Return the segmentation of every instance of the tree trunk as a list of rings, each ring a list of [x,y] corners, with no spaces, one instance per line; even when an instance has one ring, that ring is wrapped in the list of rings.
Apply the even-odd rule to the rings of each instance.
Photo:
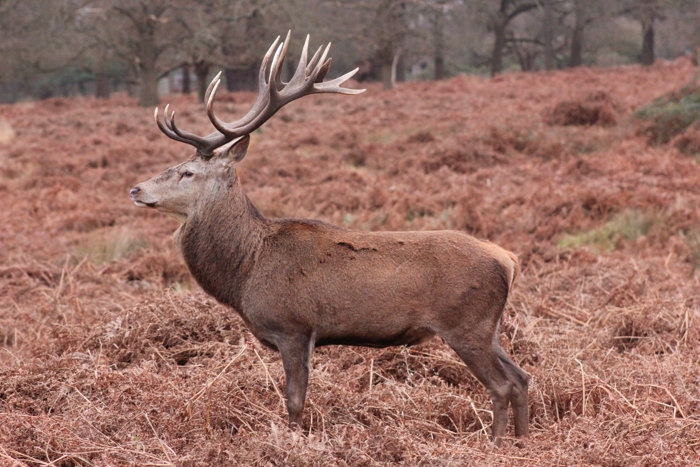
[[[197,78],[198,96],[200,102],[204,102],[207,88],[208,87],[207,78],[210,68],[208,63],[203,60],[199,60],[194,63],[194,70]]]
[[[491,67],[491,75],[494,76],[502,71],[503,51],[506,44],[506,33],[509,22],[519,15],[537,7],[539,2],[516,4],[503,0],[501,0],[501,7],[499,11],[491,15],[489,22],[495,36],[494,46],[492,54]],[[509,11],[509,6],[513,6],[513,10]]]
[[[570,53],[568,63],[568,67],[579,67],[582,63],[583,39],[584,28],[591,21],[585,15],[582,0],[574,1],[574,25],[572,33]]]
[[[109,75],[106,73],[96,73],[96,87],[95,94],[97,98],[106,99],[110,98],[110,88]]]
[[[552,41],[552,7],[551,0],[544,0],[544,22],[543,27],[544,47],[545,70],[551,70],[554,68]]]
[[[579,67],[582,63],[583,34],[584,28],[582,22],[579,21],[578,16],[572,33],[570,54],[569,58],[568,67]]]
[[[392,60],[391,67],[391,88],[394,88],[396,84],[397,80],[397,70],[402,52],[401,49],[398,49],[395,54]]]
[[[389,90],[393,88],[392,76],[392,72],[393,68],[391,63],[382,62],[380,66],[380,72],[381,78],[383,85],[383,90]]]
[[[444,40],[444,19],[442,10],[438,9],[435,13],[433,28],[434,61],[434,80],[440,80],[444,79],[445,75]]]
[[[157,51],[155,42],[151,36],[141,41],[139,53],[140,77],[140,86],[139,105],[146,107],[151,107],[159,104],[158,87],[158,78],[156,68]]]
[[[655,62],[654,47],[654,33],[653,20],[651,20],[647,23],[643,23],[643,38],[641,58],[641,65],[651,65]]]
[[[502,21],[495,21],[493,25],[495,37],[495,41],[492,54],[491,67],[491,75],[494,76],[502,72],[502,67],[503,51],[506,41],[506,24]]]
[[[435,61],[435,69],[434,80],[441,80],[445,78],[445,62],[444,57],[440,54],[436,54]]]
[[[225,69],[227,91],[231,92],[236,91],[255,91],[257,88],[257,74],[255,68],[249,69]]]
[[[535,68],[535,61],[538,54],[530,50],[526,48],[516,48],[516,52],[520,66],[522,71],[526,72],[531,71]]]
[[[401,54],[398,60],[395,71],[395,78],[396,82],[406,82],[406,75],[405,54]]]
[[[189,95],[191,92],[191,90],[190,67],[188,63],[182,66],[182,88],[181,90],[182,94]]]

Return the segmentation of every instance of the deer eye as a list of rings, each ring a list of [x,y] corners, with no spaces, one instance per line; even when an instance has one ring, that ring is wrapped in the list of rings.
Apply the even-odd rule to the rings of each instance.
[[[188,171],[184,172],[182,176],[188,178],[193,176],[195,174],[191,173],[193,172]]]

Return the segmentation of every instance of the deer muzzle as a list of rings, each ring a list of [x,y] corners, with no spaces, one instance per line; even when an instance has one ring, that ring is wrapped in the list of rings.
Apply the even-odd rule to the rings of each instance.
[[[134,202],[136,206],[141,207],[155,207],[156,203],[154,202],[148,202],[140,199],[143,195],[143,190],[138,186],[136,186],[130,190],[130,197]]]

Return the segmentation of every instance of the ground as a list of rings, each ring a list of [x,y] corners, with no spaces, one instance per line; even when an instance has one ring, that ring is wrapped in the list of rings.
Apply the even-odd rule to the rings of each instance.
[[[329,346],[314,353],[303,431],[288,431],[283,400],[284,380],[280,357],[255,341],[235,312],[207,297],[192,280],[171,238],[177,221],[130,203],[128,189],[188,157],[191,149],[160,134],[151,113],[125,96],[47,100],[0,107],[0,465],[176,465],[180,466],[247,465],[372,466],[376,465],[681,466],[697,464],[700,454],[700,157],[687,142],[700,141],[694,127],[663,145],[649,137],[648,124],[634,115],[643,105],[690,82],[696,69],[682,60],[653,66],[506,74],[493,79],[464,76],[436,83],[413,82],[387,92],[372,84],[361,96],[311,96],[289,105],[253,135],[249,153],[238,169],[248,196],[266,217],[313,217],[358,230],[459,229],[492,241],[518,254],[523,268],[505,311],[500,338],[505,349],[531,376],[529,400],[531,435],[523,444],[507,440],[499,450],[488,441],[491,405],[484,390],[439,337],[417,347],[380,349]],[[204,134],[212,130],[202,106],[193,97],[167,97],[182,127]],[[256,98],[252,93],[222,94],[216,103],[217,113],[230,121],[244,114]]]

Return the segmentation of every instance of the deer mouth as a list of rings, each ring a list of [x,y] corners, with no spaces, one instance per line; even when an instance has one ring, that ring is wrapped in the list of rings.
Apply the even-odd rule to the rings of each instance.
[[[156,207],[156,203],[154,202],[148,203],[137,200],[134,200],[134,204],[138,207],[147,207],[154,208]]]

